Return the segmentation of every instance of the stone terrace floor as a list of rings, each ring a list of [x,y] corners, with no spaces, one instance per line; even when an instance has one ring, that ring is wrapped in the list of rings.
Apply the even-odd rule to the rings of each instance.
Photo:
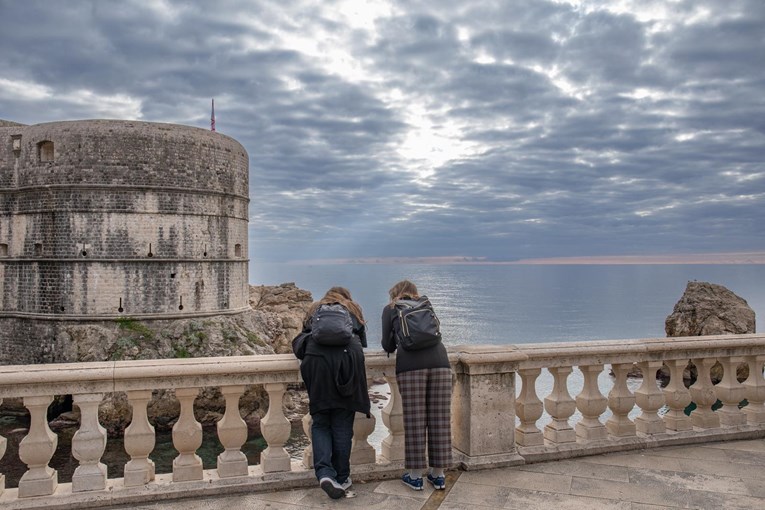
[[[492,509],[587,509],[625,509],[637,510],[679,508],[718,509],[765,509],[765,439],[675,447],[666,447],[483,471],[449,471],[446,491],[433,491],[427,483],[424,491],[416,492],[404,486],[398,480],[355,484],[355,497],[332,501],[318,488],[180,501],[125,507],[138,510],[161,509],[175,510],[242,509],[296,510],[310,508],[347,508],[412,510],[453,509],[487,510]]]

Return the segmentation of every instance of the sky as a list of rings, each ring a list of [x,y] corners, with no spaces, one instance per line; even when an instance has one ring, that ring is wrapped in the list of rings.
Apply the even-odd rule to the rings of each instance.
[[[765,3],[761,0],[630,0],[372,1],[356,0],[76,1],[0,0],[0,118],[28,124],[62,120],[107,118],[179,123],[209,129],[211,98],[215,98],[217,130],[242,142],[250,157],[250,258],[255,261],[413,257],[467,257],[490,261],[569,257],[656,256],[765,251]]]

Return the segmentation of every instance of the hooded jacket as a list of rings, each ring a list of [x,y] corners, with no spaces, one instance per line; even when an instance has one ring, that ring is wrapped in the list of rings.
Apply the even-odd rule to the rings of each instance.
[[[311,414],[325,410],[341,408],[363,413],[369,416],[371,407],[367,385],[363,348],[366,341],[365,327],[351,314],[354,335],[347,346],[331,346],[321,345],[312,340],[310,333],[310,325],[306,325],[303,330],[293,341],[293,352],[301,360],[300,371],[309,396],[309,410]]]

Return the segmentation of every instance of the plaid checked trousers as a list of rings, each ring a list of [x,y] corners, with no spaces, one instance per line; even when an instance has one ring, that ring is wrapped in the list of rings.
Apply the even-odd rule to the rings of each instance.
[[[424,469],[429,466],[437,468],[450,468],[452,464],[451,429],[450,424],[451,410],[452,373],[450,368],[436,368],[410,371],[397,374],[397,380],[402,400],[405,437],[405,469]],[[426,439],[427,443],[428,462],[426,462],[425,449]]]

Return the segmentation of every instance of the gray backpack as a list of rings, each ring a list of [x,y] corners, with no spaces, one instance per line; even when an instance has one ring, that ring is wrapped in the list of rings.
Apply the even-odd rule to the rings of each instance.
[[[321,304],[314,313],[310,320],[311,328],[311,336],[314,341],[320,345],[333,346],[345,346],[349,344],[353,336],[353,323],[350,314],[346,308],[339,304],[336,303],[332,304]]]

